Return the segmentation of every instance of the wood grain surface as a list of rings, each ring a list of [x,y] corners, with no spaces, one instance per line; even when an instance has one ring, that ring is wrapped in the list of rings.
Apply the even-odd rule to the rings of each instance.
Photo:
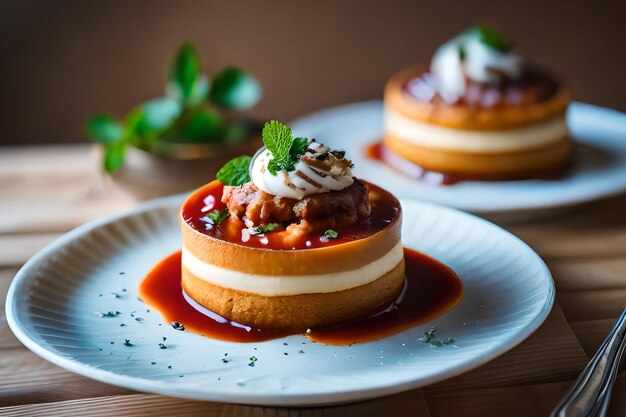
[[[1,148],[0,153],[0,299],[3,305],[0,311],[0,416],[167,416],[174,415],[197,416],[415,416],[419,417],[478,416],[530,417],[547,415],[586,364],[610,329],[626,302],[626,195],[583,206],[570,212],[530,224],[502,224],[530,244],[548,263],[557,284],[557,304],[542,327],[527,340],[506,354],[469,373],[420,389],[372,401],[342,406],[319,408],[269,408],[191,401],[138,393],[91,380],[69,372],[39,358],[20,344],[8,328],[4,311],[4,302],[10,282],[21,265],[38,250],[66,231],[90,219],[130,207],[133,201],[114,193],[105,186],[90,147],[83,144],[24,148]],[[626,372],[619,375],[610,413],[613,417],[626,415]]]

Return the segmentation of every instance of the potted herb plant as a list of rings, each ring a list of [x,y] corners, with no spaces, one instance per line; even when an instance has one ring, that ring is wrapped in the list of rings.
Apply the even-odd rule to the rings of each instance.
[[[244,70],[234,67],[225,68],[211,79],[201,71],[200,59],[195,45],[184,43],[178,50],[170,66],[164,96],[143,103],[131,110],[121,121],[106,114],[95,114],[87,122],[87,133],[90,138],[101,145],[103,168],[112,184],[140,200],[190,190],[199,186],[215,175],[218,169],[233,157],[253,153],[260,145],[260,124],[244,116],[239,112],[255,105],[261,97],[261,87],[255,78]]]

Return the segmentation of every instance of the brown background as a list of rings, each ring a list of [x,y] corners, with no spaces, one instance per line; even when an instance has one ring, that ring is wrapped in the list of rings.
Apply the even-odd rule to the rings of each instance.
[[[383,83],[395,71],[414,62],[426,62],[438,44],[470,25],[480,22],[495,26],[516,41],[522,54],[561,73],[573,89],[576,99],[626,111],[626,22],[626,1],[466,1],[462,2],[428,1],[248,1],[154,1],[54,1],[1,1],[0,6],[0,144],[83,141],[83,120],[94,111],[107,111],[119,116],[139,102],[162,94],[164,75],[170,56],[182,40],[191,40],[199,46],[205,69],[211,74],[229,63],[248,68],[260,79],[265,89],[264,100],[252,112],[255,116],[289,119],[319,108],[353,101],[380,97]]]

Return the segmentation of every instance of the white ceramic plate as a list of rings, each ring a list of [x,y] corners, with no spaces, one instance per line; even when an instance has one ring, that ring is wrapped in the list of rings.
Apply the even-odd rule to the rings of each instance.
[[[576,142],[574,163],[568,176],[557,180],[535,180],[488,182],[464,181],[448,186],[436,186],[412,179],[364,155],[364,149],[369,145],[381,140],[383,133],[383,107],[381,101],[369,101],[328,109],[297,120],[292,125],[295,134],[299,136],[314,137],[333,147],[346,150],[355,165],[354,174],[383,185],[400,198],[424,200],[480,214],[492,214],[536,212],[584,203],[626,191],[626,114],[612,110],[580,103],[571,104],[568,114],[568,126]]]
[[[62,367],[97,380],[138,390],[188,398],[241,403],[275,405],[318,405],[360,400],[390,394],[443,380],[481,365],[515,346],[534,331],[549,313],[554,299],[554,286],[549,272],[542,260],[525,244],[509,233],[479,218],[450,209],[418,202],[404,201],[403,241],[405,245],[423,252],[441,261],[455,270],[465,285],[465,298],[456,308],[433,321],[392,337],[370,343],[343,347],[335,347],[311,343],[301,336],[250,344],[222,342],[175,330],[154,310],[150,311],[137,297],[138,284],[155,263],[181,246],[177,213],[183,197],[175,196],[151,202],[125,213],[89,223],[65,235],[32,258],[18,273],[10,288],[6,306],[9,325],[18,338],[33,352]],[[436,327],[439,338],[453,337],[457,345],[437,348],[416,340],[432,326]],[[95,312],[121,311],[119,317],[98,317]],[[167,337],[167,349],[158,349],[163,337]],[[247,366],[252,355],[258,358],[255,367]],[[124,339],[129,339],[134,346],[124,346]],[[230,362],[222,363],[225,353]]]

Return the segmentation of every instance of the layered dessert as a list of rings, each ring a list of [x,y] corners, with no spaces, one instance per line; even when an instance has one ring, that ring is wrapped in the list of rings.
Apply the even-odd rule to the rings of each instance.
[[[188,297],[203,307],[229,320],[255,328],[298,332],[348,321],[383,311],[397,300],[405,284],[405,260],[400,238],[401,210],[398,200],[385,190],[353,176],[351,162],[342,151],[334,150],[312,139],[294,137],[290,128],[273,120],[263,128],[263,147],[254,157],[240,157],[229,162],[219,172],[216,180],[194,192],[182,206],[180,220],[183,239],[182,262],[182,287]]]
[[[384,95],[385,121],[384,150],[391,159],[399,157],[424,169],[470,179],[509,179],[534,177],[555,172],[567,164],[572,147],[565,120],[565,113],[570,100],[570,93],[550,73],[524,62],[509,42],[492,29],[480,26],[471,29],[445,43],[436,51],[429,66],[418,66],[403,70],[392,77],[386,85]]]

